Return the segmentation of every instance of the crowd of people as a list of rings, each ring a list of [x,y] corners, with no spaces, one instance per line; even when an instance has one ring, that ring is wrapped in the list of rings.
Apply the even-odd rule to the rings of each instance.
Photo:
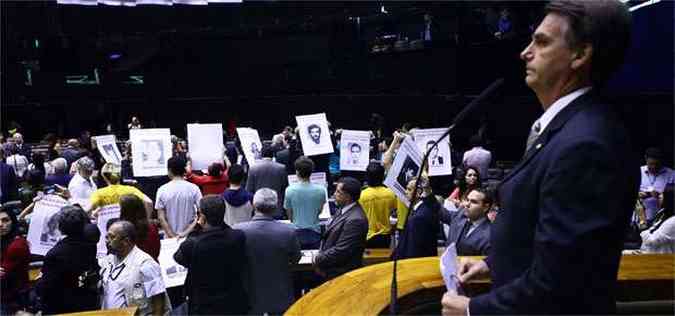
[[[589,49],[577,51],[578,67],[552,78],[578,78],[557,93],[535,74],[545,75],[553,68],[537,65],[540,59],[551,58],[547,50],[564,40],[559,31],[567,5],[555,1],[522,57],[529,66],[527,80],[547,112],[534,124],[522,163],[504,177],[498,187],[487,177],[494,162],[479,137],[473,138],[449,191],[438,191],[426,169],[408,181],[405,192],[408,206],[384,182],[405,137],[415,137],[406,126],[385,139],[381,130],[372,131],[371,161],[364,172],[339,170],[339,141],[333,154],[306,156],[293,128],[286,128],[260,149],[260,160],[247,163],[239,145],[224,144],[222,161],[213,161],[206,172],[192,169],[187,143],[174,138],[173,156],[167,159],[167,176],[150,180],[132,176],[133,153],[129,144],[122,145],[123,163],[106,163],[86,133],[63,146],[51,142],[46,153],[32,150],[19,133],[11,134],[0,147],[0,217],[2,314],[28,308],[50,314],[137,306],[141,315],[162,315],[173,309],[186,309],[188,314],[281,314],[298,298],[291,267],[299,262],[303,250],[315,249],[312,278],[318,285],[362,266],[365,248],[390,248],[395,259],[438,256],[439,246],[455,246],[459,256],[490,255],[489,261],[466,261],[459,265],[460,282],[491,271],[496,291],[471,299],[449,292],[443,299],[444,312],[450,314],[502,312],[547,312],[609,311],[605,301],[568,305],[562,297],[577,296],[587,300],[594,295],[577,288],[572,276],[553,289],[546,287],[544,277],[561,278],[574,269],[581,269],[601,286],[618,269],[614,249],[599,243],[622,244],[624,240],[612,240],[624,223],[610,212],[620,213],[626,201],[635,204],[632,229],[639,234],[635,253],[674,253],[675,231],[672,202],[675,172],[664,165],[660,149],[647,149],[643,167],[633,170],[629,159],[618,161],[614,154],[630,157],[623,129],[607,116],[590,91],[597,77],[589,78]],[[63,236],[44,257],[35,258],[26,239],[26,225],[34,215],[37,203],[50,196],[67,202],[55,218]],[[159,261],[161,238],[184,239],[173,259],[188,270],[183,294],[172,295],[164,282]],[[601,272],[590,267],[571,267],[561,255],[602,256],[593,263],[608,268]],[[103,206],[120,205],[120,218],[109,221],[105,232],[93,224]],[[43,260],[41,277],[32,285],[28,277],[29,262]],[[325,172],[329,183],[325,187],[310,180],[314,172]],[[104,235],[108,253],[97,260],[97,241]],[[634,192],[625,174],[640,173]],[[536,265],[528,279],[516,278],[531,265]],[[325,222],[319,216],[328,203],[331,215]],[[128,129],[142,128],[139,118],[135,117]],[[296,175],[298,181],[289,185],[288,175]],[[616,132],[610,138],[602,127]],[[335,141],[340,130],[331,129]]]

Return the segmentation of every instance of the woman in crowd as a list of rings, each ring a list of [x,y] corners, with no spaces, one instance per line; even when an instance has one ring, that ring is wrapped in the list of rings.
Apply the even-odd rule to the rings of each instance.
[[[28,268],[30,255],[28,241],[19,234],[19,223],[14,213],[7,206],[0,209],[0,248],[1,252],[0,257],[0,313],[4,315],[9,314],[13,314],[19,309],[19,293],[28,288]]]
[[[149,222],[146,214],[145,207],[142,200],[133,194],[125,194],[120,197],[120,219],[131,222],[136,227],[136,238],[137,246],[158,262],[158,258],[160,250],[160,240],[157,227]]]
[[[215,162],[208,166],[208,174],[204,175],[197,175],[192,172],[192,165],[191,160],[188,160],[188,164],[186,176],[186,180],[199,186],[203,195],[215,194],[220,195],[228,188],[229,184],[227,173],[222,162]]]
[[[87,274],[94,274],[98,268],[96,256],[97,248],[96,243],[98,238],[90,237],[85,227],[94,225],[89,223],[89,218],[82,208],[78,206],[64,206],[58,214],[58,226],[61,233],[66,236],[61,240],[45,255],[41,278],[36,287],[37,292],[41,299],[43,314],[49,314],[70,313],[98,309],[98,295],[96,288],[92,288],[90,284],[80,284],[80,280],[85,280]]]
[[[433,194],[427,175],[422,174],[417,191],[414,196],[413,193],[417,177],[413,178],[408,184],[406,188],[406,195],[412,202],[413,208],[408,218],[395,254],[400,259],[433,256],[437,256],[437,237],[440,231],[440,227],[439,210],[441,206]]]
[[[642,240],[641,253],[675,253],[675,218],[673,215],[673,189],[669,189],[663,192],[662,208],[655,217],[654,223],[651,227],[640,234]]]
[[[477,168],[471,166],[464,168],[464,176],[462,177],[460,172],[458,172],[458,181],[457,186],[448,198],[456,207],[460,207],[462,202],[466,197],[473,189],[481,187],[480,174]]]

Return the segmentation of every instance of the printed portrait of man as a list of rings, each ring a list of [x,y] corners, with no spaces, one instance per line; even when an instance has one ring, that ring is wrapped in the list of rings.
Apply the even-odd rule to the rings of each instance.
[[[434,166],[439,166],[444,164],[443,156],[439,156],[439,151],[438,146],[432,147],[433,146],[435,142],[431,140],[426,143],[426,149],[427,151],[431,150],[431,154],[430,152],[429,157],[431,160],[431,165]]]
[[[118,164],[121,160],[120,157],[118,157],[113,147],[113,144],[104,144],[102,147],[108,157],[112,157]]]
[[[164,151],[164,144],[159,140],[143,140],[142,142],[143,146],[142,147],[143,149],[141,155],[143,162],[144,168],[156,168],[165,166]]]
[[[258,147],[258,145],[254,142],[252,142],[250,146],[252,155],[253,156],[255,160],[257,160],[261,159],[261,151]]]
[[[316,124],[312,124],[307,127],[308,136],[309,135],[311,140],[316,144],[320,144],[321,140],[321,131],[322,133],[321,127]]]
[[[355,164],[354,165],[359,163],[362,150],[361,146],[357,143],[351,143],[349,147],[350,151],[350,158],[351,164]]]

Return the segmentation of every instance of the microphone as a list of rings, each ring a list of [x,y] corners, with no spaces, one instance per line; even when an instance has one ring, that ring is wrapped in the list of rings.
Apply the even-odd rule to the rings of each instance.
[[[412,195],[413,197],[417,196],[417,192],[421,175],[428,161],[428,157],[433,148],[437,147],[439,143],[453,131],[455,127],[461,123],[471,114],[478,112],[478,110],[485,106],[484,102],[490,97],[504,84],[504,78],[499,78],[484,90],[473,100],[456,116],[451,125],[442,136],[437,139],[432,146],[432,147],[427,150],[421,163]],[[398,252],[399,242],[393,252],[393,267],[392,280],[390,294],[391,295],[390,300],[389,312],[393,315],[397,314],[397,272]],[[410,199],[408,207],[408,211],[406,215],[406,224],[413,207],[413,199]]]

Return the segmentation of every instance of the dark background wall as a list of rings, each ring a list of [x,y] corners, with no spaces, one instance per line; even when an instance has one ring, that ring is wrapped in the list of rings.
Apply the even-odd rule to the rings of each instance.
[[[486,114],[478,116],[460,129],[452,143],[461,148],[483,123],[498,160],[518,160],[530,123],[542,113],[536,99],[523,83],[522,63],[517,54],[524,47],[543,3],[505,2],[257,2],[229,5],[156,7],[57,6],[54,2],[2,1],[2,131],[15,122],[20,124],[28,141],[38,141],[47,131],[70,137],[84,129],[99,131],[108,121],[121,131],[132,115],[140,116],[146,126],[170,127],[175,135],[184,136],[186,122],[219,122],[255,126],[266,139],[285,125],[294,125],[294,115],[325,112],[335,127],[367,129],[370,113],[384,114],[390,132],[405,121],[421,127],[447,126],[457,112],[494,79],[503,76],[507,83]],[[666,2],[634,12],[634,41],[626,65],[608,89],[631,129],[638,152],[649,146],[660,146],[673,157],[673,2]],[[371,50],[378,38],[388,35],[412,39],[420,38],[423,13],[431,13],[440,29],[430,50],[372,54]],[[504,42],[492,39],[489,21],[503,7],[511,8],[518,35]],[[87,75],[98,84],[84,85],[66,84],[66,75]],[[131,85],[129,76],[143,76],[143,85]],[[379,13],[382,3],[389,14]],[[32,74],[28,85],[27,70]]]

